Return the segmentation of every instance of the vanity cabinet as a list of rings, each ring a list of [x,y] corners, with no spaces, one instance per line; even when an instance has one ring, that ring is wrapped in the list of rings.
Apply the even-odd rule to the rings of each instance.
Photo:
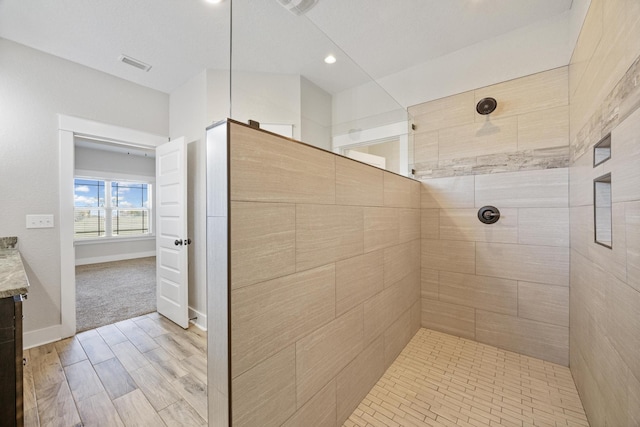
[[[23,427],[23,416],[23,356],[22,325],[22,295],[0,298],[0,427]]]

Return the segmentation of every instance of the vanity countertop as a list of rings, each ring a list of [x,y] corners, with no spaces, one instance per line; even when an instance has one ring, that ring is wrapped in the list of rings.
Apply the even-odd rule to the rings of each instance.
[[[9,248],[4,249],[0,248],[0,298],[10,297],[27,293],[29,285],[22,261],[21,255],[17,249]]]

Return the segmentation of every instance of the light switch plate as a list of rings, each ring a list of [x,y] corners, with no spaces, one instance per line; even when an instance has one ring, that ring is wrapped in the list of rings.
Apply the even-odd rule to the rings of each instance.
[[[54,216],[51,214],[44,214],[42,215],[26,215],[26,229],[33,228],[54,228]]]

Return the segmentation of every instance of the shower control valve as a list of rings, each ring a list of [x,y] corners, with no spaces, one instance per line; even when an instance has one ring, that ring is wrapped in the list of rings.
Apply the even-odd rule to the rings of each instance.
[[[480,208],[478,212],[478,219],[485,224],[492,224],[498,221],[500,217],[500,212],[496,207],[492,206],[485,206]]]

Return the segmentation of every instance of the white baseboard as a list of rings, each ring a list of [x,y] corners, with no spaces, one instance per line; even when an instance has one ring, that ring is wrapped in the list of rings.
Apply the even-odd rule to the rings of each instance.
[[[53,342],[59,341],[62,337],[61,332],[61,325],[55,325],[53,326],[23,333],[23,348],[27,349],[35,347]]]
[[[55,325],[49,327],[23,333],[23,349],[29,349],[53,342],[58,341],[62,339],[62,325]],[[190,322],[202,330],[207,331],[207,316],[189,307],[189,319],[197,318]]]
[[[121,254],[117,254],[105,256],[77,259],[76,258],[75,266],[109,262],[118,261],[132,259],[149,257],[156,256],[156,250],[152,251]]]
[[[189,306],[189,318],[195,320],[190,320],[190,323],[194,324],[196,326],[200,329],[204,331],[207,331],[207,315],[197,311]]]

